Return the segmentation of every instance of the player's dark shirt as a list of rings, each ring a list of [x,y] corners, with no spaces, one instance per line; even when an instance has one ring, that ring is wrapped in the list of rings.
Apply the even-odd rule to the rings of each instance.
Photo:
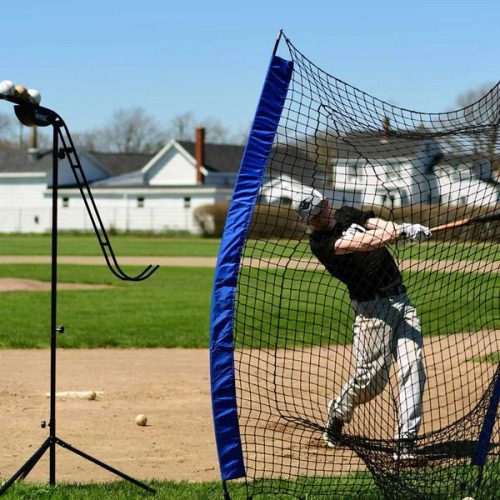
[[[375,216],[373,212],[363,212],[352,207],[344,206],[335,212],[336,225],[331,231],[314,231],[310,236],[310,246],[313,253],[328,271],[332,275],[347,285],[351,298],[359,301],[372,300],[374,296],[402,283],[401,274],[395,262],[388,249],[384,247],[367,252],[357,252],[345,254],[335,255],[334,250],[334,243],[344,235],[358,231],[365,231],[365,225],[368,219]]]

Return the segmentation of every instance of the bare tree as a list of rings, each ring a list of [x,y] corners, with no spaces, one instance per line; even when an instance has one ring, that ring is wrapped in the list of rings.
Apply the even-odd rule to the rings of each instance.
[[[248,137],[250,133],[251,125],[243,126],[240,125],[235,129],[231,135],[230,140],[231,143],[239,145],[245,145],[248,139]]]
[[[128,153],[154,153],[164,144],[166,135],[154,117],[148,115],[143,108],[137,107],[138,108],[122,109],[115,111],[105,127],[78,135],[78,139],[85,148],[94,151]]]
[[[206,142],[219,144],[226,143],[232,143],[243,144],[249,132],[240,128],[230,135],[230,129],[219,120],[211,117],[201,121],[196,120],[193,112],[189,111],[172,117],[164,131],[154,118],[150,117],[142,108],[125,109],[115,111],[105,127],[74,134],[75,142],[81,147],[90,151],[113,152],[121,152],[125,153],[140,152],[152,153],[158,151],[166,142],[168,138],[183,141],[194,141],[195,129],[197,124],[206,128]]]
[[[106,151],[103,139],[102,140],[101,130],[96,129],[94,130],[74,133],[73,136],[74,141],[78,148],[82,148],[88,151],[95,152],[101,152]]]
[[[224,125],[220,120],[213,118],[208,118],[202,121],[200,125],[204,127],[206,131],[206,142],[216,144],[223,144],[229,142],[229,128]]]
[[[194,116],[193,112],[187,112],[182,114],[174,116],[170,121],[167,131],[169,136],[170,137],[176,140],[185,141],[192,141],[194,136],[195,123]]]
[[[14,139],[14,119],[9,115],[4,113],[0,113],[0,142],[4,147],[11,146]]]
[[[205,139],[207,143],[218,144],[245,144],[249,131],[249,127],[239,127],[233,131],[218,119],[211,117],[206,118],[202,120],[197,120],[193,112],[188,112],[174,116],[170,121],[167,129],[169,137],[176,140],[187,141],[193,141],[194,139],[196,126],[201,126],[205,128],[206,132]]]
[[[495,85],[490,83],[468,91],[458,96],[456,100],[457,105],[464,109],[464,118],[472,127],[483,125],[486,120],[488,128],[475,130],[469,134],[474,156],[488,159],[492,167],[494,168],[499,166],[500,132],[500,83]]]
[[[492,96],[496,95],[498,100],[498,89],[495,93],[495,83],[487,83],[482,85],[477,88],[468,90],[464,93],[458,95],[456,99],[456,103],[460,108],[464,108],[473,104],[479,101],[491,91],[492,91]]]

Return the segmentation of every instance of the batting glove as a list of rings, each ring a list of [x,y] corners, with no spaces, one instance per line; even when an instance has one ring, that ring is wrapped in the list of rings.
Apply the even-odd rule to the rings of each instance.
[[[418,242],[431,237],[431,233],[430,229],[425,226],[419,224],[415,224],[403,223],[400,227],[400,238]]]

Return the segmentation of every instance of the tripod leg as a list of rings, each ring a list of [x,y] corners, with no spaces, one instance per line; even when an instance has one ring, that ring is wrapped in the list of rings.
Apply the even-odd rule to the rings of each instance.
[[[0,490],[0,496],[4,494],[10,487],[13,483],[19,479],[24,479],[29,473],[40,459],[48,448],[50,447],[51,438],[49,437],[40,447],[12,477],[4,484]]]
[[[105,469],[147,491],[151,493],[156,493],[156,490],[118,470],[95,458],[75,448],[74,447],[58,438],[56,438],[56,443],[62,447],[68,450]]]

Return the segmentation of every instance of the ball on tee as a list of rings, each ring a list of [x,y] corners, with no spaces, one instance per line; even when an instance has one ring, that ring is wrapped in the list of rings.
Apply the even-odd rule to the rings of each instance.
[[[138,426],[145,426],[147,423],[147,418],[144,414],[140,414],[135,417],[135,421]]]

